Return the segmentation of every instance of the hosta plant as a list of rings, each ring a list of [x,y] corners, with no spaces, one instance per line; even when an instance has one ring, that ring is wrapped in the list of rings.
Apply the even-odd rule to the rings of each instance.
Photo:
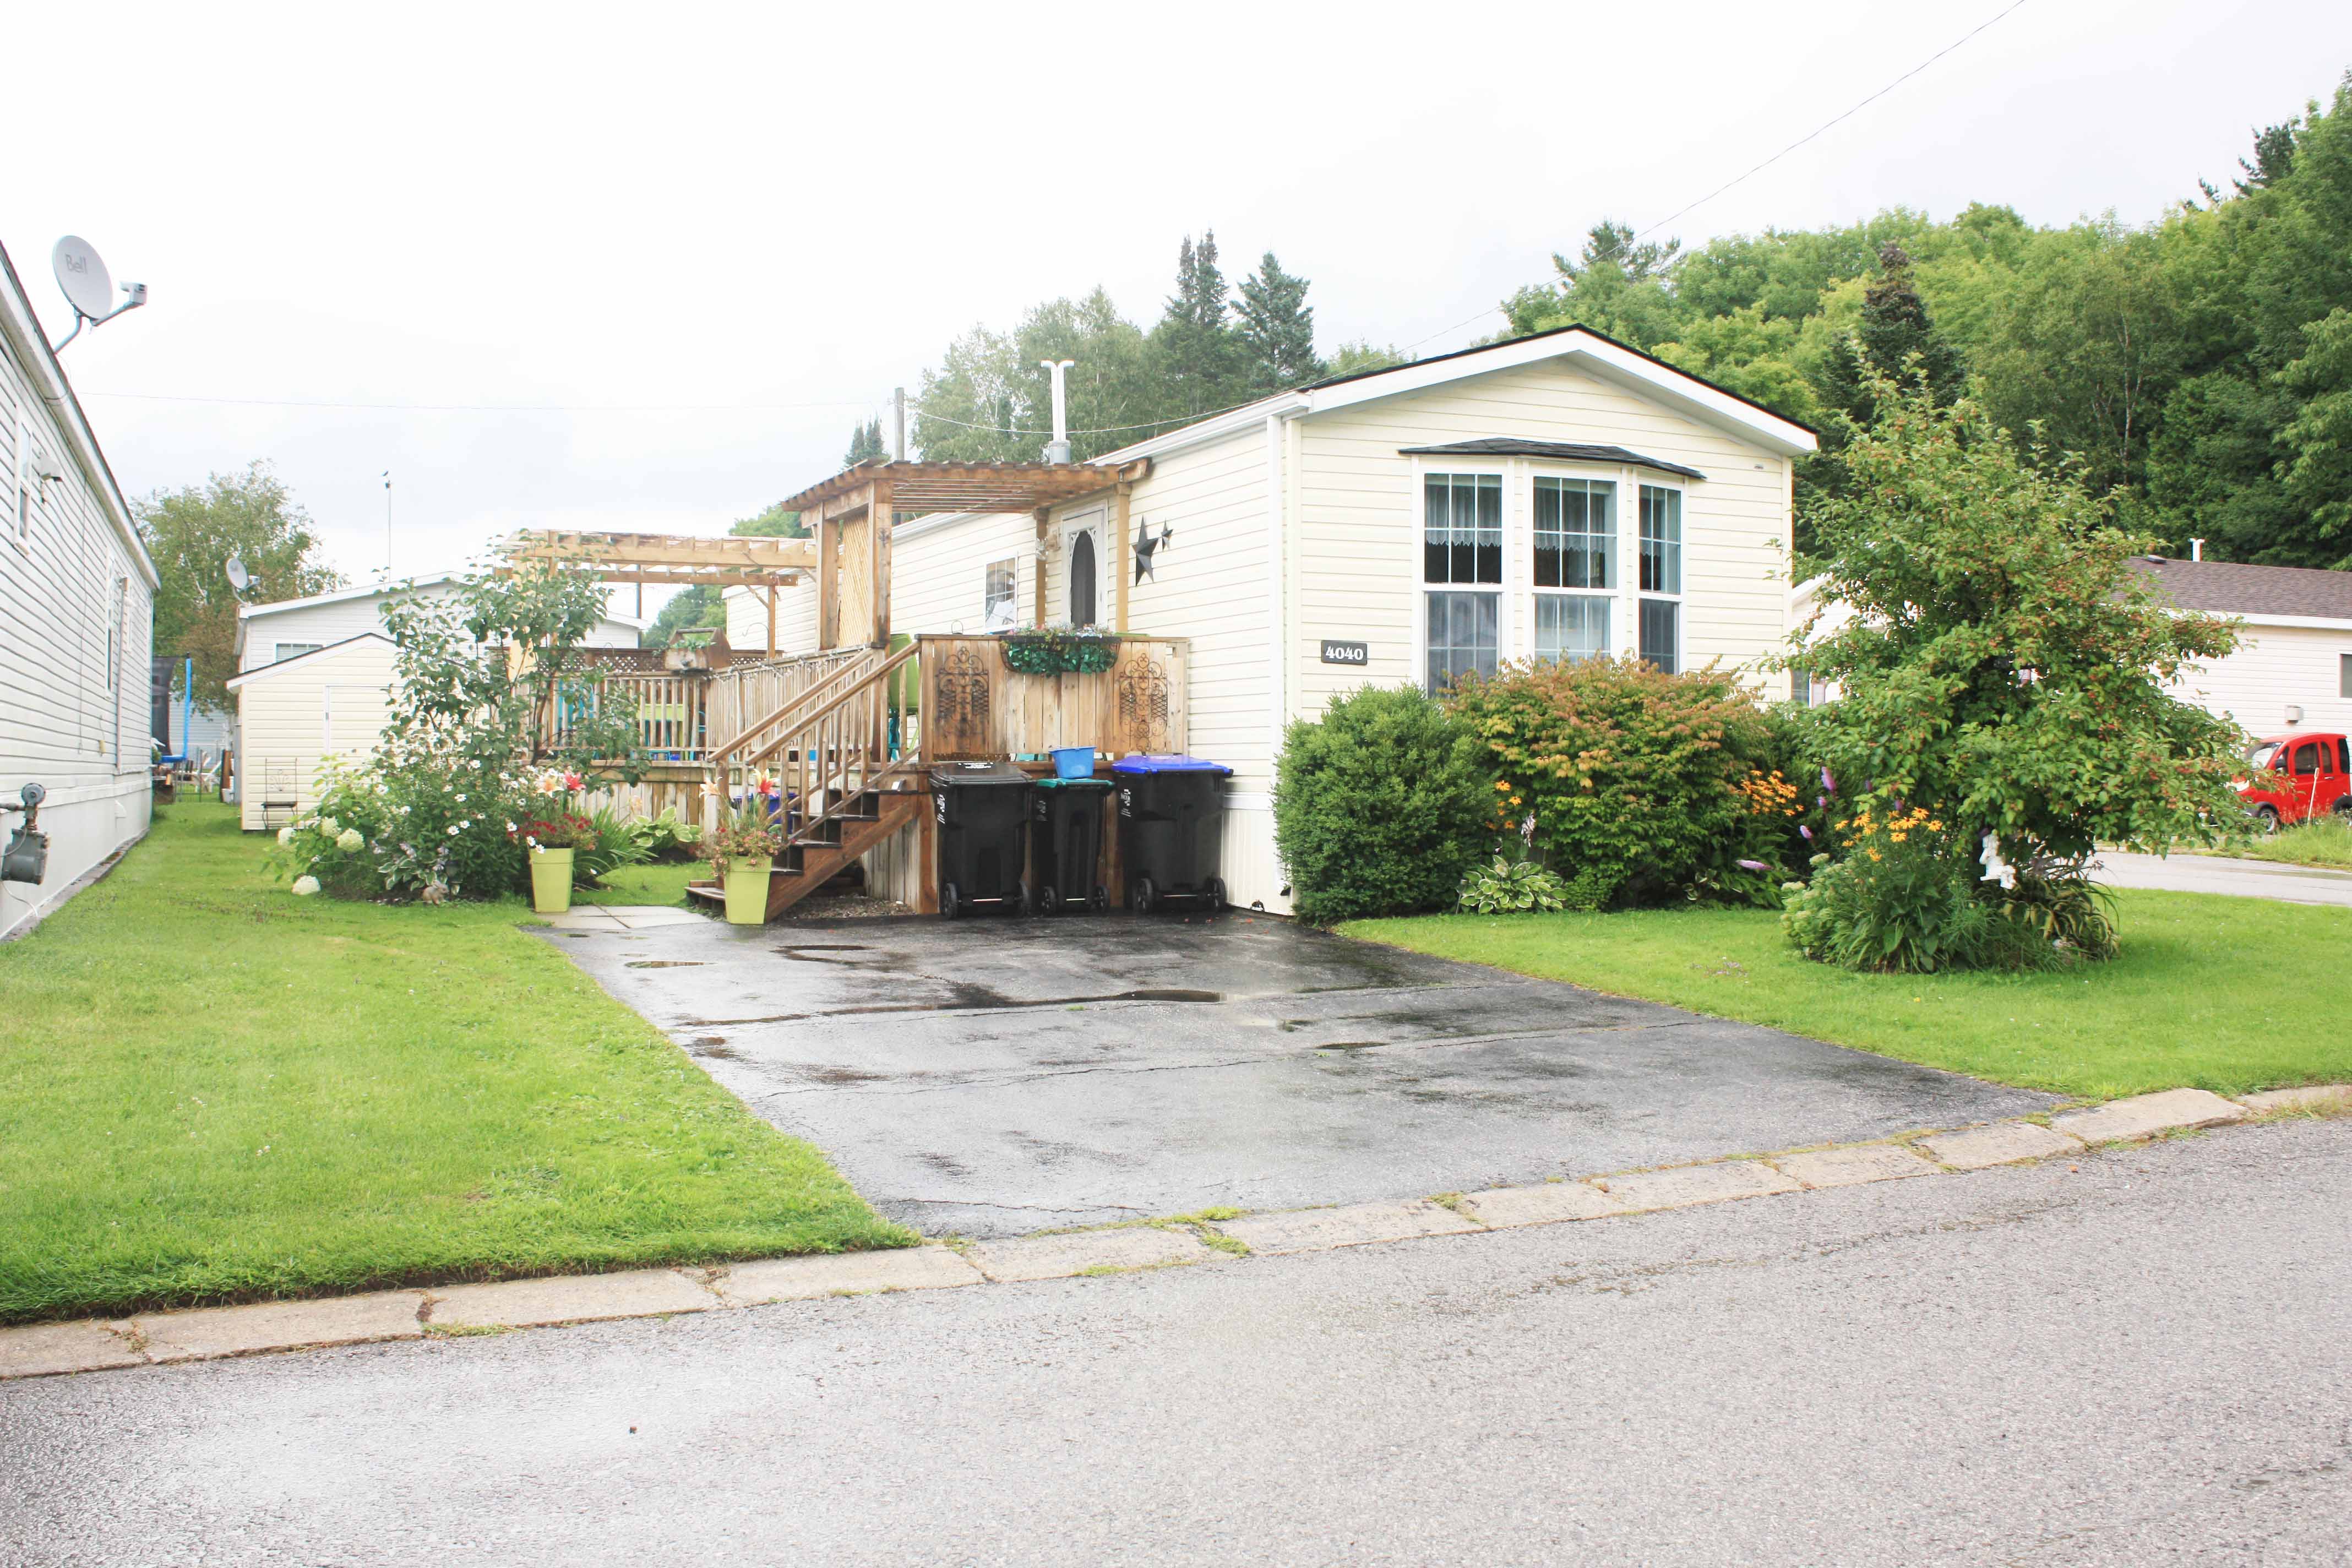
[[[1507,854],[1497,853],[1491,861],[1475,866],[1465,875],[1458,896],[1459,907],[1470,912],[1488,914],[1564,910],[1568,905],[1568,888],[1558,874],[1530,860],[1512,860]]]

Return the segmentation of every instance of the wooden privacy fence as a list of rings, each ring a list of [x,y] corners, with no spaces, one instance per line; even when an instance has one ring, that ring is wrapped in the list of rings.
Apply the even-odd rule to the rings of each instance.
[[[1108,758],[1135,752],[1184,752],[1189,744],[1187,698],[1188,642],[1184,639],[1122,637],[1115,663],[1107,672],[1021,675],[1007,665],[1001,637],[925,637],[919,638],[923,752],[926,762],[996,759],[1038,754],[1064,746],[1091,745]]]

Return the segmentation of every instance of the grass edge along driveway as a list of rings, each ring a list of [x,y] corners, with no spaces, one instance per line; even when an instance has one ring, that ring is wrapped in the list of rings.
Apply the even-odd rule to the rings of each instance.
[[[908,1245],[913,1234],[876,1215],[814,1148],[761,1121],[657,1032],[519,925],[530,917],[520,900],[424,908],[295,898],[264,870],[265,842],[240,835],[231,809],[198,801],[171,807],[115,869],[0,955],[0,1323],[492,1278]]]
[[[2123,955],[2115,962],[2042,974],[1857,975],[1801,959],[1784,942],[1776,911],[1712,909],[1490,917],[1455,914],[1349,922],[1338,929],[1349,936],[1711,1014],[1990,1080],[2086,1099],[2105,1099],[2188,1085],[2228,1094],[2352,1078],[2352,910],[2245,898],[2125,889],[2116,894]]]

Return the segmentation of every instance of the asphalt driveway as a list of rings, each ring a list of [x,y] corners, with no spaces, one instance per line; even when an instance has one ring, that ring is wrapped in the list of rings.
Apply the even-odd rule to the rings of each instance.
[[[1276,1208],[1405,1197],[1957,1124],[2033,1111],[2052,1100],[1758,1027],[1349,941],[1265,916],[1208,919],[866,920],[735,928],[705,920],[545,932],[612,994],[646,1016],[774,1126],[815,1142],[879,1210],[929,1233],[989,1237],[1220,1206]]]

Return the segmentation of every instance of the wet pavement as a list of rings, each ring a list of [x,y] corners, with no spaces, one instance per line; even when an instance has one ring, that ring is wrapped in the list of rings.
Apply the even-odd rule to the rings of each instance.
[[[1267,1209],[1400,1198],[1965,1123],[2037,1110],[2052,1100],[1769,1030],[1365,943],[1239,913],[1213,919],[1107,917],[949,922],[922,919],[544,931],[611,994],[648,1017],[763,1118],[820,1146],[877,1208],[929,1234],[986,1237],[1224,1205]]]

